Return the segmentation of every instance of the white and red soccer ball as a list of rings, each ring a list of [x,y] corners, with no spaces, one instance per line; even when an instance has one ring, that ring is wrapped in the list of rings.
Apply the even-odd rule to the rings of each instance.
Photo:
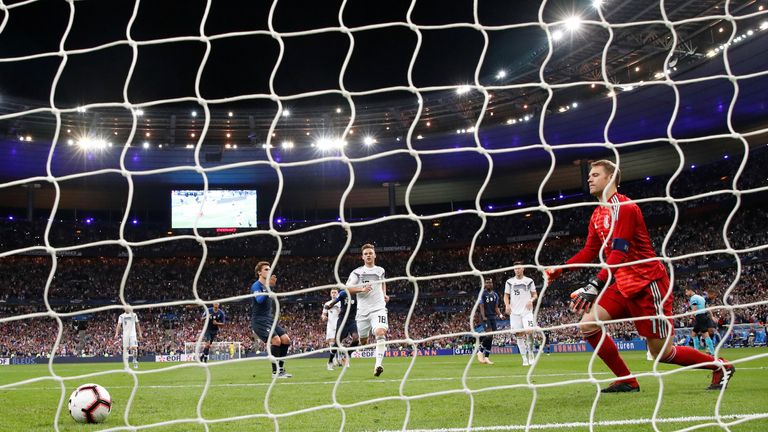
[[[85,384],[78,387],[71,395],[68,402],[68,406],[70,414],[75,421],[79,423],[101,423],[109,416],[112,406],[112,400],[110,395],[105,388],[97,384]]]

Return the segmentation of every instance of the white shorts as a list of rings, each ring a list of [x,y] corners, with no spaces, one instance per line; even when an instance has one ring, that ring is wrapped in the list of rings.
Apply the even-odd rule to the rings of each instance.
[[[373,330],[382,328],[388,331],[388,319],[387,308],[372,312],[367,315],[360,315],[356,316],[356,322],[359,338],[366,338],[373,333]]]
[[[337,320],[333,319],[335,320],[329,320],[327,321],[326,330],[326,340],[336,339],[337,321]]]
[[[123,336],[123,348],[127,348],[131,347],[138,346],[137,339],[137,337],[134,333],[133,335]]]
[[[512,331],[529,330],[537,326],[536,325],[532,312],[527,312],[523,314],[510,314],[510,327]]]

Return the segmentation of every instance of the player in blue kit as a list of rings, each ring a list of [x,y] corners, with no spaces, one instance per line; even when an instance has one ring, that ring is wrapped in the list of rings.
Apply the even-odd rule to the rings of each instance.
[[[220,303],[214,302],[212,307],[207,308],[207,312],[203,315],[202,319],[208,321],[206,328],[204,337],[205,345],[203,352],[200,358],[201,362],[207,362],[208,360],[211,343],[216,340],[219,329],[225,325],[226,321],[226,316],[224,312],[220,307]]]
[[[493,289],[493,280],[487,277],[484,282],[484,289],[480,295],[479,308],[482,321],[485,323],[485,331],[497,331],[497,318],[502,319],[504,318],[499,309],[499,295]],[[493,335],[486,335],[481,338],[481,348],[478,349],[477,357],[479,362],[483,364],[494,364],[489,358],[491,352]]]
[[[268,295],[260,294],[269,292],[269,287],[273,287],[276,283],[276,277],[273,273],[267,282],[267,278],[272,268],[269,262],[261,261],[255,266],[255,273],[258,280],[251,285],[251,292],[254,296],[252,307],[252,332],[266,344],[271,343],[267,350],[278,360],[272,363],[272,378],[289,378],[293,376],[286,372],[282,358],[286,356],[290,345],[290,338],[282,327],[276,324],[272,333],[272,326],[275,320],[273,312],[272,301]]]
[[[341,307],[338,314],[336,326],[335,342],[332,348],[338,348],[344,339],[350,336],[352,340],[348,347],[353,348],[359,345],[359,337],[355,317],[357,313],[357,304],[355,296],[349,296],[346,290],[341,290],[334,299],[324,304],[326,310],[333,308],[335,304],[340,303]],[[344,364],[345,367],[349,367],[349,355],[341,355],[337,350],[338,359],[340,364]]]

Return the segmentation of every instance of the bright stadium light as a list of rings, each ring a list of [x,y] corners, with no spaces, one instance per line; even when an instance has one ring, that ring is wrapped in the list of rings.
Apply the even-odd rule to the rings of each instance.
[[[566,29],[572,32],[575,31],[579,30],[582,24],[582,20],[581,17],[575,15],[569,17],[564,20],[564,22]]]
[[[283,141],[281,145],[282,148],[285,149],[291,149],[294,147],[294,143],[291,141]]]
[[[505,70],[501,69],[503,70],[498,71],[496,75],[496,79],[501,79],[505,78],[507,74]]]
[[[563,31],[558,29],[553,32],[552,33],[552,40],[554,41],[558,41],[562,39],[564,35]]]
[[[764,21],[760,24],[759,28],[760,30],[764,30],[768,29],[768,21]]]
[[[468,85],[461,85],[463,86],[459,86],[456,90],[456,93],[460,95],[468,93],[471,89],[472,88]]]
[[[197,111],[192,110],[194,111],[191,112],[191,116],[194,117],[198,116],[197,115]]]
[[[228,112],[228,117],[233,117],[234,113],[231,111]]]
[[[143,142],[142,146],[144,149],[148,149],[150,147],[150,143],[146,141],[144,142]]]
[[[289,117],[290,115],[290,110],[286,109],[285,108],[282,112],[282,116],[285,117]]]
[[[604,3],[603,0],[593,0],[592,2],[592,6],[597,9],[599,9],[603,4]]]
[[[370,146],[376,143],[377,142],[375,138],[371,136],[365,136],[363,142],[366,146]]]
[[[138,116],[142,116],[144,115],[144,111],[141,109],[137,109],[136,111],[135,109],[135,114]]]

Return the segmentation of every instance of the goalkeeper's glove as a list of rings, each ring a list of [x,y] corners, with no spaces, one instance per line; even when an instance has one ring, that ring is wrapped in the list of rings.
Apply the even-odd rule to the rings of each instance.
[[[603,283],[601,280],[592,278],[587,284],[571,293],[570,311],[575,312],[588,312],[596,300],[598,296]]]

